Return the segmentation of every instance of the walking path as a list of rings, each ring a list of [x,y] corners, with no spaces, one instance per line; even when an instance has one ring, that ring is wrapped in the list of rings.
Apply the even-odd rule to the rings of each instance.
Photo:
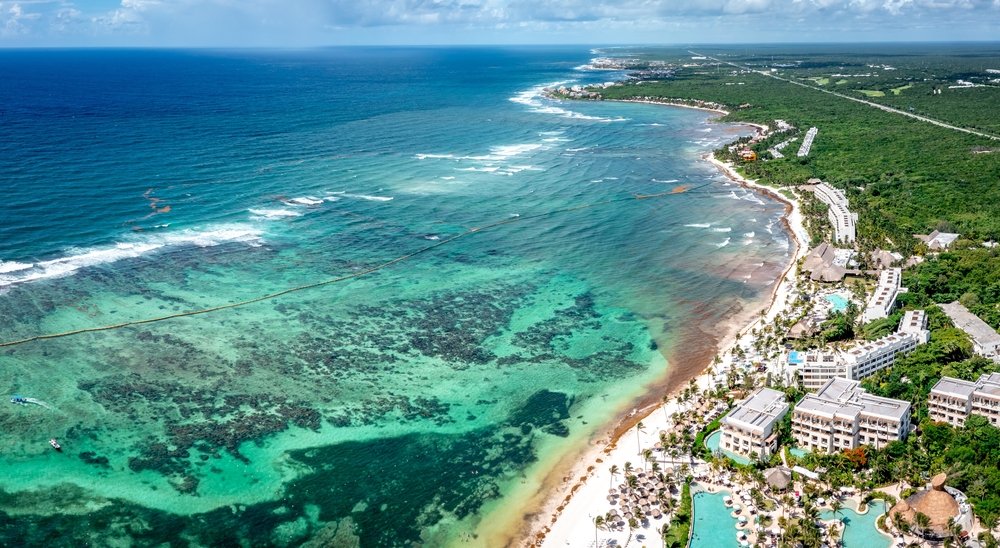
[[[707,59],[722,63],[744,70],[748,70],[758,74],[813,90],[818,91],[863,104],[888,112],[898,114],[948,129],[994,140],[1000,140],[1000,136],[966,128],[956,126],[937,120],[866,100],[847,95],[778,76],[762,70],[756,70],[746,66],[705,55]],[[692,55],[704,55],[688,50]]]

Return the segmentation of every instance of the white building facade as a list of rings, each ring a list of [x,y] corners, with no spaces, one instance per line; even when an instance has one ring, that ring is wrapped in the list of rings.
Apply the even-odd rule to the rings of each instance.
[[[957,300],[951,303],[941,305],[942,309],[957,327],[967,333],[973,341],[973,349],[976,354],[1000,362],[1000,334],[988,324],[971,312]]]
[[[928,400],[928,410],[930,418],[935,421],[948,423],[957,427],[964,426],[966,419],[973,414],[984,416],[995,426],[1000,427],[1000,373],[983,374],[976,382],[944,377],[931,389]]]
[[[834,242],[845,244],[854,244],[856,240],[856,228],[857,214],[850,211],[848,207],[848,200],[845,194],[839,189],[833,187],[824,182],[820,182],[814,187],[814,192],[818,199],[828,205],[828,218],[834,229]]]
[[[857,381],[836,378],[830,380],[814,395],[806,395],[796,406],[792,415],[792,434],[800,448],[821,452],[832,453],[865,445],[880,448],[893,441],[904,440],[910,431],[910,402],[870,395],[860,387]]]
[[[879,280],[874,292],[868,301],[862,317],[864,323],[887,317],[893,310],[898,294],[906,291],[901,286],[901,268],[896,268],[885,269],[880,273]]]
[[[721,429],[720,448],[752,459],[768,460],[777,448],[777,425],[787,412],[789,407],[783,392],[767,388],[757,388],[749,397],[742,401],[721,420]]]
[[[799,375],[803,388],[811,391],[818,390],[830,380],[836,378],[844,378],[850,380],[861,380],[893,364],[897,355],[909,352],[929,340],[929,332],[926,327],[926,313],[922,310],[906,312],[896,332],[875,341],[861,343],[845,351],[815,350],[807,352],[799,369]]]

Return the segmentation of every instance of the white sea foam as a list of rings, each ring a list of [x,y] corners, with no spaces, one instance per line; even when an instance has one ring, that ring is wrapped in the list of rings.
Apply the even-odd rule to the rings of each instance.
[[[318,205],[323,203],[323,200],[312,196],[306,196],[305,197],[301,197],[293,198],[286,201],[290,204],[301,205]]]
[[[594,147],[590,146],[586,146],[588,147],[572,148],[568,148],[567,147],[566,152],[574,152],[583,151]]]
[[[331,194],[336,194],[343,197],[348,198],[358,199],[368,201],[372,201],[383,202],[390,201],[394,199],[394,197],[388,196],[369,195],[361,194],[354,194],[348,193],[344,191],[334,192]]]
[[[453,176],[443,176],[439,178],[443,180],[453,180],[456,178]]]
[[[650,180],[653,182],[662,183],[674,183],[679,182],[679,179],[661,180],[654,178]]]
[[[33,267],[34,265],[30,263],[22,263],[14,261],[0,261],[0,274],[14,272],[28,269]]]
[[[552,105],[550,100],[544,98],[543,94],[546,88],[556,87],[569,82],[561,81],[534,87],[523,91],[509,98],[510,101],[527,106],[531,112],[550,114],[557,115],[566,118],[588,120],[603,122],[618,122],[625,121],[628,119],[620,117],[611,118],[587,115],[556,106]]]
[[[726,246],[730,244],[731,238],[727,238],[722,242],[714,245],[718,248],[721,248]]]
[[[755,232],[753,231],[748,232],[744,233],[744,237],[749,238],[754,238],[755,236]]]
[[[489,166],[485,167],[478,167],[458,168],[457,171],[474,172],[488,172],[490,173],[495,172],[500,169],[498,166]]]
[[[287,209],[269,208],[266,209],[262,208],[251,208],[247,210],[252,214],[257,217],[268,219],[273,219],[302,216],[302,212]]]
[[[730,227],[718,227],[712,229],[714,233],[715,232],[726,233],[731,232],[732,228]]]
[[[262,233],[259,229],[246,225],[222,225],[202,230],[189,229],[172,233],[162,233],[144,236],[141,240],[120,242],[107,246],[75,250],[64,256],[31,264],[23,263],[15,263],[26,267],[0,270],[0,288],[41,280],[69,276],[82,269],[98,265],[114,263],[121,260],[139,257],[154,252],[171,248],[188,246],[209,247],[231,242],[240,242],[255,246],[260,245]],[[1,263],[4,266],[12,263]]]
[[[709,228],[711,225],[711,223],[693,223],[689,224],[685,224],[684,226],[686,227],[697,228]]]

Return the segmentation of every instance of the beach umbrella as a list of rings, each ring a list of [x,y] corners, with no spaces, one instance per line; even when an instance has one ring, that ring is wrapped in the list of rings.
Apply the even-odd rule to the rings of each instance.
[[[609,495],[613,497],[619,496],[618,495],[618,491],[614,489],[612,489],[609,491]]]

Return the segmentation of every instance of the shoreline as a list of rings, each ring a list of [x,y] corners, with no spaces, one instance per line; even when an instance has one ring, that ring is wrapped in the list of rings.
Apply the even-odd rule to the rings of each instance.
[[[606,493],[605,482],[611,479],[604,462],[641,461],[629,444],[618,444],[639,421],[652,420],[647,426],[648,438],[666,424],[666,417],[680,408],[675,398],[689,382],[696,382],[701,389],[711,385],[711,358],[707,358],[694,375],[686,375],[682,378],[672,377],[669,372],[664,380],[665,390],[640,397],[632,411],[611,421],[610,426],[596,433],[585,448],[569,453],[546,476],[531,506],[538,510],[525,514],[518,530],[509,537],[505,545],[551,546],[573,544],[575,534],[585,531],[588,536],[593,527],[591,507],[594,501],[603,505]],[[730,352],[740,336],[773,317],[787,306],[795,281],[793,274],[798,262],[808,250],[808,236],[804,228],[799,202],[781,194],[775,189],[742,177],[732,164],[718,160],[711,151],[702,156],[733,182],[784,204],[785,210],[780,223],[791,238],[794,247],[788,264],[775,281],[768,297],[759,301],[765,305],[763,317],[756,306],[750,306],[735,313],[727,320],[715,348],[717,356]],[[718,108],[660,101],[620,100],[624,102],[652,104],[696,109],[725,115],[729,112]],[[754,127],[758,133],[768,131],[765,126],[737,121],[733,124]],[[666,403],[662,403],[661,394],[666,396]]]

